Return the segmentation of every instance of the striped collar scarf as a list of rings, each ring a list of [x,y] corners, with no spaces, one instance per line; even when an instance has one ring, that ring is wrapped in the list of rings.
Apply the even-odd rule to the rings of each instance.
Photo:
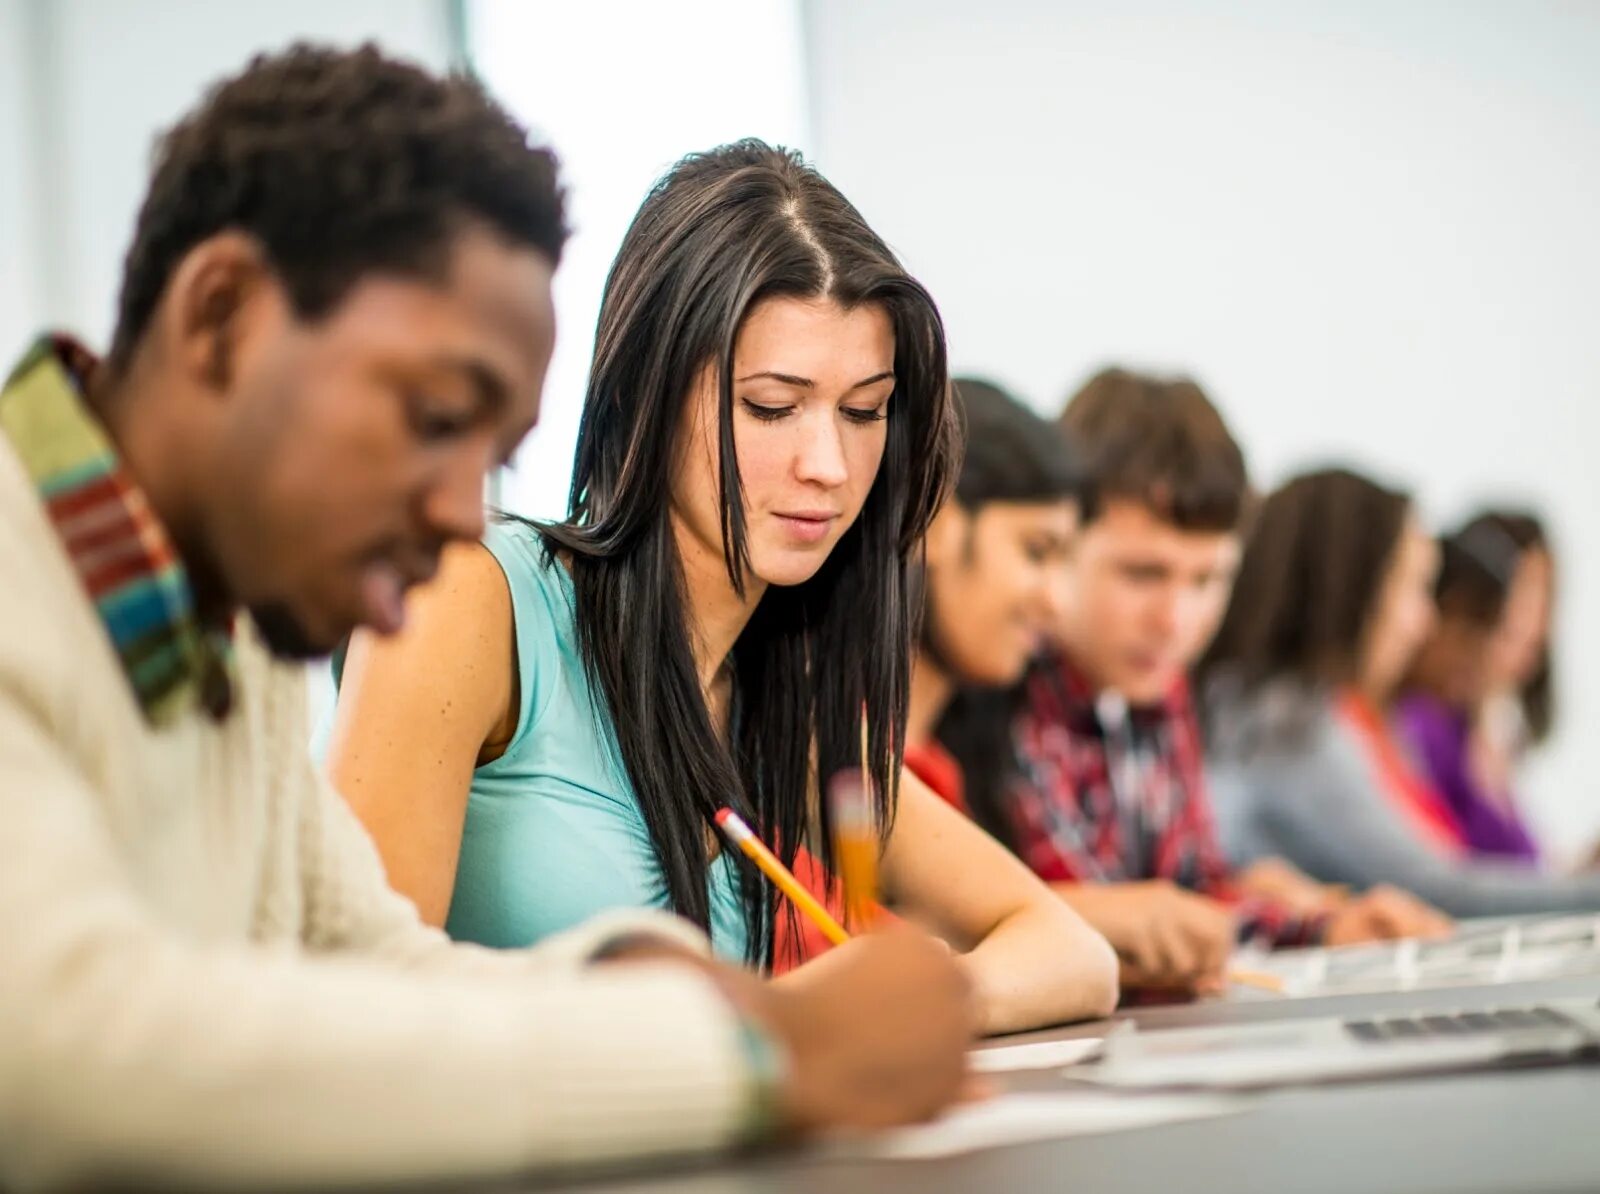
[[[188,577],[168,535],[84,399],[86,384],[98,364],[89,352],[66,336],[46,336],[34,343],[0,391],[0,427],[33,484],[69,560],[104,625],[145,716],[153,725],[165,725],[198,704],[220,721],[232,705],[231,636],[225,627],[203,627],[197,615]]]

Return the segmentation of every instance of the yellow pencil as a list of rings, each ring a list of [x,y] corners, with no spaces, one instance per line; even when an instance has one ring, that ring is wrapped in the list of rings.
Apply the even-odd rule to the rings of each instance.
[[[869,760],[869,728],[867,707],[864,701],[862,708],[860,722],[860,749],[861,791],[864,797],[870,794],[872,790],[872,781]]]
[[[1279,977],[1261,972],[1231,968],[1227,973],[1228,981],[1236,985],[1253,987],[1279,994],[1285,993],[1285,984]]]
[[[731,808],[724,808],[715,815],[716,823],[730,841],[741,849],[791,902],[814,923],[834,945],[844,944],[851,936],[757,837],[745,822]]]
[[[858,931],[871,926],[877,911],[877,869],[879,845],[867,747],[867,727],[864,709],[861,731],[861,781],[857,784],[848,771],[838,772],[830,783],[828,793],[833,831],[834,860],[843,889],[847,924]]]

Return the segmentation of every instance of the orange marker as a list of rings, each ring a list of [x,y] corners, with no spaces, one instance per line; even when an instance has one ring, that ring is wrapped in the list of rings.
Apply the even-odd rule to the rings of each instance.
[[[715,816],[716,823],[729,840],[751,859],[772,882],[801,912],[807,916],[834,945],[844,944],[851,936],[757,837],[745,822],[730,808],[723,808]]]

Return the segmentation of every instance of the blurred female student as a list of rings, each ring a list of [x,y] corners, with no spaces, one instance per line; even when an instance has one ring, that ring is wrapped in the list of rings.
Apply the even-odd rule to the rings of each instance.
[[[924,603],[921,638],[912,675],[906,754],[906,765],[943,798],[966,811],[967,777],[956,757],[939,740],[940,730],[962,727],[963,746],[971,745],[983,761],[974,789],[986,812],[997,784],[988,782],[1009,770],[1004,754],[1010,750],[1008,706],[1015,700],[1013,691],[1054,623],[1065,577],[1065,565],[1078,519],[1079,472],[1062,431],[991,382],[961,378],[955,386],[966,429],[966,448],[953,499],[941,509],[928,533],[922,591]],[[974,718],[966,710],[979,706],[994,707],[1000,715]]]
[[[913,637],[912,558],[950,485],[957,449],[941,320],[932,301],[842,195],[795,156],[751,141],[684,158],[652,190],[627,234],[606,285],[576,456],[569,519],[553,526],[502,520],[479,547],[454,554],[395,640],[356,639],[349,654],[331,744],[332,774],[374,835],[394,884],[454,936],[493,945],[525,945],[610,907],[664,905],[709,930],[721,955],[769,964],[780,907],[768,882],[735,851],[720,848],[712,816],[731,805],[789,865],[805,845],[831,865],[830,814],[818,791],[836,771],[861,769],[863,715],[881,830],[884,896],[962,948],[989,1032],[1106,1013],[1115,1001],[1115,965],[1107,945],[1012,857],[901,769]]]
[[[1223,841],[1237,862],[1279,854],[1322,881],[1362,888],[1378,883],[1397,884],[1455,916],[1473,916],[1600,908],[1600,875],[1567,879],[1539,875],[1516,863],[1471,858],[1459,820],[1407,754],[1388,720],[1395,694],[1432,627],[1439,548],[1418,523],[1409,497],[1346,470],[1330,470],[1299,476],[1266,498],[1243,558],[1231,605],[1202,669],[1212,773]]]
[[[1537,866],[1540,850],[1522,818],[1514,795],[1515,771],[1525,750],[1547,738],[1552,722],[1549,635],[1554,591],[1553,558],[1540,523],[1529,514],[1484,512],[1441,541],[1442,563],[1435,594],[1439,613],[1433,631],[1413,665],[1405,694],[1397,705],[1397,724],[1437,791],[1451,808],[1471,854],[1511,858]]]

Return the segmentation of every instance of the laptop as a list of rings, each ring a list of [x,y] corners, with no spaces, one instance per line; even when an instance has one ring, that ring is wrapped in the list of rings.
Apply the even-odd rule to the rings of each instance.
[[[1099,1063],[1074,1068],[1071,1076],[1099,1085],[1124,1088],[1198,1088],[1240,1090],[1299,1083],[1346,1080],[1481,1067],[1600,1060],[1600,1003],[1592,999],[1563,999],[1485,1011],[1440,1011],[1369,1018],[1326,1018],[1221,1027],[1115,1032],[1105,1039]]]

